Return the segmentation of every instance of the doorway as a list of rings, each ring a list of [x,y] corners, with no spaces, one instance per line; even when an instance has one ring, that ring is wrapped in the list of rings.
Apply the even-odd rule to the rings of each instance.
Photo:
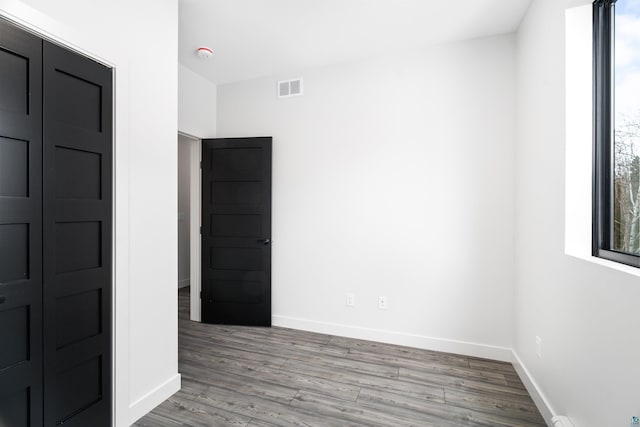
[[[200,176],[201,140],[197,137],[183,133],[178,133],[178,210],[177,214],[178,228],[178,280],[177,287],[180,293],[189,293],[188,311],[190,320],[200,322],[201,318],[200,297],[200,218],[201,180]]]
[[[190,141],[185,137],[179,135],[178,148],[178,289],[188,288],[190,285],[190,232],[189,226],[190,220],[190,193],[189,189],[190,183]]]
[[[272,137],[211,139],[203,140],[184,133],[178,133],[178,213],[178,290],[181,301],[190,301],[187,308],[190,321],[202,322],[203,318],[203,304],[207,306],[209,315],[205,321],[209,323],[220,323],[271,326],[271,163]],[[206,289],[202,287],[206,271]],[[212,203],[215,192],[217,203]],[[202,203],[206,196],[206,208]],[[208,153],[205,160],[204,151]]]

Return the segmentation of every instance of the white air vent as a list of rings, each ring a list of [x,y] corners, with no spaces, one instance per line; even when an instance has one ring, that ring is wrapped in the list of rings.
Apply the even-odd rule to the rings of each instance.
[[[297,79],[282,81],[278,81],[277,90],[278,88],[278,98],[296,96],[303,94],[303,88],[302,77]]]

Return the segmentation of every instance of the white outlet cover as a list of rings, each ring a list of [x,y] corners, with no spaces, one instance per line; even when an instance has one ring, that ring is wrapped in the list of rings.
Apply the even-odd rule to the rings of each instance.
[[[346,305],[351,307],[355,306],[355,294],[351,293],[347,293],[346,298]]]
[[[379,308],[382,309],[387,309],[388,307],[388,301],[386,296],[379,296]]]
[[[539,357],[537,358],[542,358],[542,340],[540,337],[536,336],[536,355]]]

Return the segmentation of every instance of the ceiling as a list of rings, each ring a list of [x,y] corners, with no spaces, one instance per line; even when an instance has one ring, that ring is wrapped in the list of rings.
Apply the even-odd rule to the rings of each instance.
[[[431,0],[180,0],[179,37],[179,62],[214,83],[220,84],[287,72],[365,57],[388,54],[436,43],[482,37],[512,32],[516,30],[531,0],[457,0],[453,1]],[[198,58],[194,51],[201,46],[211,47],[215,53],[212,59],[204,61]]]

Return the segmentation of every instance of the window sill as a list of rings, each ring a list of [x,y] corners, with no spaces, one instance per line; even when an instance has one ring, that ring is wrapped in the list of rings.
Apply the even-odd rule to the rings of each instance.
[[[566,252],[565,254],[568,256],[598,265],[637,277],[640,277],[640,268],[635,267],[619,263],[605,259],[596,257],[589,255],[580,255]]]

